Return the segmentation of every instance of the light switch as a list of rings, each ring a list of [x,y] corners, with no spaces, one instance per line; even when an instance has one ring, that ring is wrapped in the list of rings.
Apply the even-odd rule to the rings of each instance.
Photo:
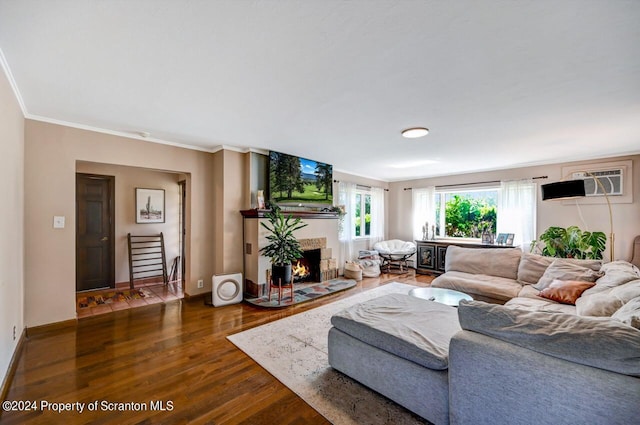
[[[65,216],[54,216],[53,221],[53,228],[55,228],[60,229],[65,227]]]

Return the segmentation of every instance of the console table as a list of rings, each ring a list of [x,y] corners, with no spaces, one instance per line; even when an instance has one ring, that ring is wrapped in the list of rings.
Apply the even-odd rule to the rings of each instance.
[[[416,272],[422,274],[440,274],[445,272],[445,263],[447,247],[451,245],[469,248],[513,248],[513,246],[507,245],[484,244],[475,242],[456,241],[448,240],[439,240],[416,240],[417,251],[416,256]]]

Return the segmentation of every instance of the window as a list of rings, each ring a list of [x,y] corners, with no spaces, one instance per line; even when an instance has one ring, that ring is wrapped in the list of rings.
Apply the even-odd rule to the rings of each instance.
[[[441,190],[436,190],[435,199],[436,226],[434,234],[438,237],[470,238],[480,239],[485,231],[495,235],[497,228],[497,208],[499,188],[495,187],[491,188],[475,189]]]
[[[485,229],[494,235],[498,233],[514,233],[514,246],[520,246],[527,251],[536,234],[536,183],[531,179],[523,179],[498,182],[491,184],[438,187],[432,186],[412,189],[413,236],[417,240],[436,237],[465,238],[480,240]]]
[[[356,191],[355,220],[354,219],[355,237],[369,237],[371,234],[371,193],[367,191],[357,190]]]

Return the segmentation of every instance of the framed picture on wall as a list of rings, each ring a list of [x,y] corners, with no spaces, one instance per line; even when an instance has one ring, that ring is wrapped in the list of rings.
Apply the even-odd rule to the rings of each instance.
[[[136,223],[165,223],[165,190],[159,189],[135,188],[136,198]]]

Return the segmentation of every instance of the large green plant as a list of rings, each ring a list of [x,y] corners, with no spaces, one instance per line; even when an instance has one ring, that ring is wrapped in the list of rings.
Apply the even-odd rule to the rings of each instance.
[[[593,259],[602,259],[602,253],[606,247],[606,235],[602,232],[594,232],[582,231],[576,226],[572,226],[566,228],[552,226],[540,235],[539,239],[532,244],[532,251],[538,247],[538,242],[543,242],[542,255],[546,256],[562,258]]]
[[[308,225],[302,222],[299,217],[294,219],[290,216],[284,217],[282,213],[279,209],[275,209],[267,214],[268,222],[260,222],[261,225],[271,233],[267,237],[269,243],[259,251],[264,255],[270,258],[272,264],[281,265],[291,264],[295,260],[303,256],[300,244],[294,235],[293,232]]]

